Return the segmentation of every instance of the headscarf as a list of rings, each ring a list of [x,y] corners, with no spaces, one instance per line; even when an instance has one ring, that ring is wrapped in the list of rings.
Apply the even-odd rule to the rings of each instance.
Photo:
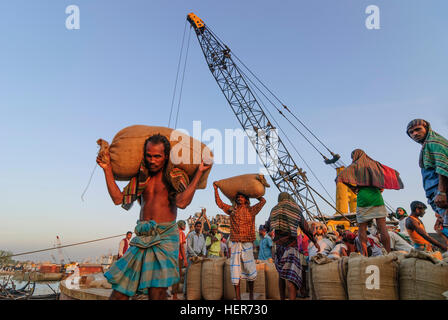
[[[408,123],[406,130],[407,135],[412,138],[410,134],[409,133],[409,129],[411,129],[413,127],[421,125],[425,127],[428,134],[428,132],[430,128],[430,124],[426,121],[422,119],[414,119]],[[424,139],[420,142],[418,143],[423,143],[426,138],[427,134]]]
[[[270,217],[270,229],[275,230],[276,234],[279,233],[283,233],[288,234],[292,237],[297,238],[297,227],[299,227],[301,222],[303,222],[304,218],[302,214],[302,210],[299,205],[295,202],[291,195],[286,192],[281,192],[278,197],[278,204],[271,210]]]
[[[372,159],[361,149],[356,149],[351,153],[352,162],[349,166],[339,173],[336,179],[336,183],[341,182],[350,186],[355,186],[376,187],[380,189],[394,189],[398,190],[403,188],[403,184],[397,171],[378,162]]]
[[[398,207],[394,213],[391,214],[396,218],[399,219],[403,217],[408,217],[408,215],[405,209],[401,207]],[[403,215],[398,214],[398,210],[401,209],[405,212],[404,213]]]
[[[427,131],[425,138],[421,141],[418,142],[422,144],[422,147],[419,158],[419,164],[420,168],[428,169],[429,168],[434,168],[437,174],[440,174],[448,177],[448,140],[439,134],[432,130],[430,123],[428,121],[420,119],[415,119],[408,124],[407,131],[414,126],[419,125],[424,125]],[[410,136],[408,132],[406,133]]]
[[[212,224],[210,228],[212,230],[218,230],[218,226],[216,224]]]

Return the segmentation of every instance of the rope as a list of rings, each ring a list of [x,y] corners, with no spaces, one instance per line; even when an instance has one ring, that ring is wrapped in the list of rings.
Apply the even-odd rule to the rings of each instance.
[[[94,168],[90,176],[88,183],[81,196],[82,201],[84,201],[84,198],[83,198],[89,187],[94,174],[97,167],[97,164],[95,164]]]
[[[53,250],[61,248],[74,246],[84,244],[100,241],[106,240],[119,237],[125,236],[127,234],[123,234],[119,235],[103,238],[87,241],[76,243],[67,245],[59,246],[61,247],[43,249],[39,250],[32,251],[21,253],[5,256],[1,256],[1,258],[8,258],[23,255],[30,254],[47,251]]]
[[[183,89],[184,79],[187,62],[188,56],[189,48],[191,33],[191,27],[190,29],[187,46],[185,58],[181,84],[179,98],[178,103],[178,107],[177,111],[175,124],[174,128],[177,128],[177,125],[180,107],[181,100]]]
[[[170,114],[169,118],[168,127],[170,127],[171,120],[174,103],[178,80],[180,67],[181,63],[183,50],[184,46],[185,34],[186,33],[187,21],[185,23],[183,35],[181,48],[180,52],[179,59],[176,76],[175,84],[173,92],[173,96],[172,98]]]

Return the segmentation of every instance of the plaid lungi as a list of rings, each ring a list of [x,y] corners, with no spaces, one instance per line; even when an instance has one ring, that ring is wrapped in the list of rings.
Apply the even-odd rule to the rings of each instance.
[[[255,281],[257,274],[256,265],[253,253],[253,242],[235,242],[231,241],[230,244],[231,253],[230,262],[230,267],[231,281],[233,285],[237,285],[240,283],[240,279],[246,279],[249,281]]]
[[[176,221],[167,223],[162,223],[158,224],[152,221],[138,221],[134,231],[136,235],[130,242],[130,247],[122,258],[115,262],[105,274],[105,276],[112,285],[112,289],[120,292],[128,296],[132,296],[138,293],[142,293],[147,294],[150,287],[168,287],[179,282],[180,279],[178,269],[179,235]]]
[[[276,244],[275,261],[275,266],[279,274],[279,278],[290,281],[299,289],[302,287],[302,281],[303,283],[302,274],[302,266],[300,258],[300,254],[297,247],[289,247],[283,246]]]

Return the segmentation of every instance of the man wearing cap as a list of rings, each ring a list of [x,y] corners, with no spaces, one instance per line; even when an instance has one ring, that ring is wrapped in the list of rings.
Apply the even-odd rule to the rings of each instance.
[[[433,210],[443,218],[443,223],[442,233],[448,237],[448,203],[447,199],[448,181],[448,140],[439,134],[432,130],[429,122],[422,119],[415,119],[410,122],[407,127],[407,132],[408,136],[418,143],[422,144],[419,160],[423,181],[423,186],[429,203]]]
[[[444,251],[447,251],[447,246],[440,243],[436,240],[428,235],[426,231],[423,222],[419,219],[424,216],[425,212],[426,206],[425,204],[419,201],[413,201],[410,206],[412,211],[410,216],[406,220],[406,227],[409,235],[414,243],[414,248],[418,250],[425,251],[433,251],[431,244],[440,248]]]
[[[218,258],[220,257],[221,245],[221,241],[222,235],[218,233],[218,226],[214,223],[211,227],[210,235],[206,237],[206,243],[205,243],[207,251],[207,257],[212,258]]]
[[[258,259],[261,260],[267,260],[271,258],[272,258],[272,252],[273,242],[271,238],[267,233],[267,231],[264,225],[260,225],[259,229],[259,233],[262,239],[261,240],[259,246],[259,252]]]

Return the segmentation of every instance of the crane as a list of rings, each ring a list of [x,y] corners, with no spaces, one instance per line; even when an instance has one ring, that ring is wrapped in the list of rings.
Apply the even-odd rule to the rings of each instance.
[[[338,211],[333,205],[309,185],[306,172],[298,166],[278,134],[278,129],[267,116],[254,91],[248,84],[255,85],[235,62],[230,49],[210,30],[200,18],[193,13],[188,13],[187,18],[195,32],[209,69],[242,127],[246,133],[273,182],[280,191],[290,193],[305,211],[309,219],[313,220],[317,217],[324,218],[317,201],[319,198]],[[325,163],[336,167],[343,167],[339,162],[340,156],[332,152],[324,145],[331,156],[327,157],[312,145],[322,155]],[[282,103],[282,110],[276,107],[278,112],[298,130],[292,121],[286,117],[285,113],[291,114],[296,120],[303,124],[290,110],[286,105]],[[305,127],[310,133],[323,144],[306,126]],[[311,143],[303,134],[301,135]]]

